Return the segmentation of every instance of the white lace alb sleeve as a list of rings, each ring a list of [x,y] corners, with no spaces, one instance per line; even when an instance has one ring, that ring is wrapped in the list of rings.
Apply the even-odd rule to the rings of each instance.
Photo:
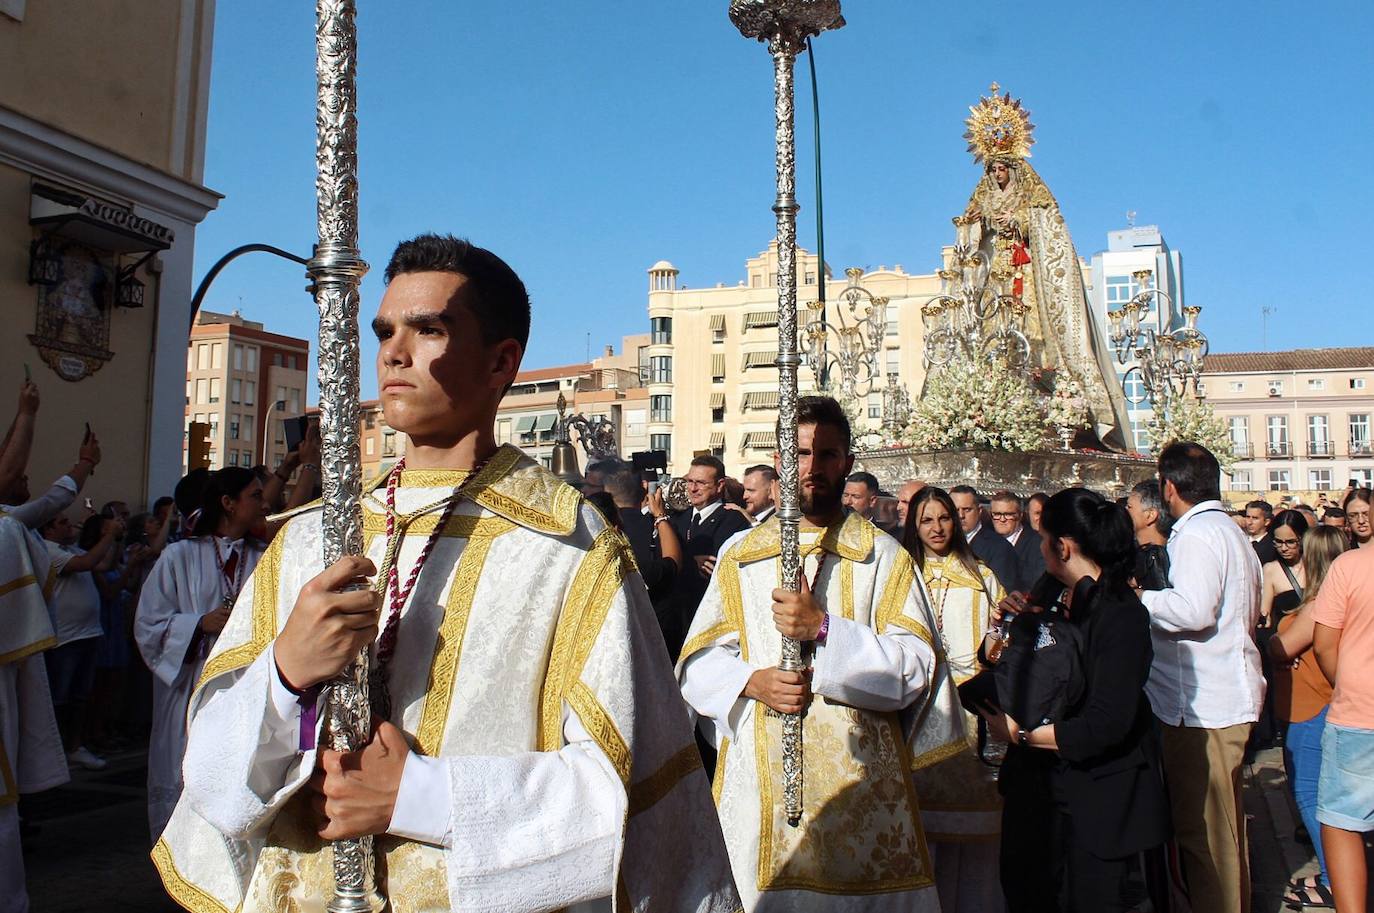
[[[203,699],[192,716],[183,767],[184,793],[195,810],[225,835],[242,839],[263,830],[284,802],[307,781],[315,765],[315,749],[300,750],[300,707],[277,679],[272,649],[267,649],[249,666],[231,674],[236,680]],[[277,688],[291,701],[280,701]],[[309,744],[314,745],[319,733],[318,728]]]
[[[710,646],[699,651],[684,663],[680,687],[684,698],[695,714],[712,722],[709,730],[713,743],[718,747],[723,739],[733,739],[740,726],[744,724],[751,701],[743,696],[743,691],[756,668],[740,658],[737,641]]]
[[[848,705],[876,711],[895,711],[910,705],[927,688],[935,666],[935,655],[929,644],[905,628],[889,625],[881,635],[864,624],[831,615],[825,644],[817,646],[813,663],[812,689],[814,693]]]

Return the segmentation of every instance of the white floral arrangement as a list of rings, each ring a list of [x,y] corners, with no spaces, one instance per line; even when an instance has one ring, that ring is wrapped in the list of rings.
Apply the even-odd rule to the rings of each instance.
[[[906,434],[908,446],[921,450],[980,448],[1018,452],[1034,451],[1042,446],[1045,435],[1045,411],[1040,397],[1023,374],[1009,370],[1004,363],[962,358],[932,372],[928,377],[923,395],[913,408],[913,415]]]
[[[1045,421],[1050,431],[1057,432],[1061,429],[1073,431],[1089,427],[1089,414],[1087,400],[1083,387],[1077,378],[1065,371],[1060,371],[1056,377],[1053,391],[1047,399],[1045,406]]]
[[[1195,442],[1208,449],[1217,459],[1223,471],[1229,474],[1237,458],[1227,424],[1215,412],[1211,404],[1200,398],[1185,395],[1171,397],[1165,410],[1157,409],[1149,430],[1156,454],[1173,442]]]

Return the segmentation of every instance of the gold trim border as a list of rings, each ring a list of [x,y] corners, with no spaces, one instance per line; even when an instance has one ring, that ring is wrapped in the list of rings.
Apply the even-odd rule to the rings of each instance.
[[[615,769],[622,783],[629,790],[632,768],[632,757],[629,748],[609,714],[600,703],[591,690],[583,683],[577,680],[568,691],[565,698],[588,732],[605,753]]]
[[[279,572],[287,529],[283,527],[276,535],[266,551],[260,558],[251,579],[253,584],[252,635],[248,642],[229,649],[207,660],[194,690],[198,692],[214,677],[251,665],[277,635]]]
[[[419,754],[437,757],[441,751],[467,626],[483,569],[495,538],[500,532],[477,538],[470,538],[460,557],[447,596],[444,614],[440,624],[428,678],[420,722],[415,735],[415,749]],[[514,528],[513,524],[506,523],[506,529]]]
[[[629,796],[628,816],[632,817],[651,808],[671,792],[676,785],[696,770],[703,767],[698,747],[693,743],[689,743],[666,762],[650,776],[632,785]]]
[[[167,893],[174,901],[192,913],[230,913],[229,909],[212,896],[185,879],[176,867],[169,847],[161,837],[150,853],[150,857],[158,872]],[[235,911],[243,909],[241,902]]]
[[[19,661],[33,655],[57,646],[58,642],[56,636],[45,638],[23,647],[18,648],[0,656],[0,665],[4,665]]]
[[[35,575],[30,574],[19,577],[7,583],[0,586],[0,597],[3,597],[16,590],[21,589],[27,586],[37,584],[37,579]]]

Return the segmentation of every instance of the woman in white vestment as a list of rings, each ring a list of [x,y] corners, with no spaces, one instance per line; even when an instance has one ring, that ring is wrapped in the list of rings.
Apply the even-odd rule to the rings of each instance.
[[[189,699],[209,650],[228,619],[233,603],[262,555],[263,545],[250,537],[248,532],[264,520],[262,485],[247,468],[231,467],[211,473],[192,537],[166,546],[143,586],[133,624],[139,649],[154,678],[152,724],[148,768],[148,813],[152,840],[156,842],[175,806],[182,789],[181,765],[186,741],[186,721]]]
[[[968,749],[914,774],[924,828],[932,854],[942,910],[946,913],[993,913],[1006,909],[998,878],[1001,803],[991,769],[978,758],[977,719],[963,710]],[[953,501],[944,489],[927,485],[911,499],[903,543],[912,554],[927,589],[943,649],[956,687],[979,672],[978,651],[990,627],[990,611],[1005,595],[993,572],[975,557],[965,537]]]

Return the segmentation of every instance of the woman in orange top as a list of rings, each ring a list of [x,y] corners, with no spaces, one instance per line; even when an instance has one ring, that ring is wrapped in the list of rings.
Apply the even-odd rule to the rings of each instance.
[[[1275,668],[1275,712],[1289,723],[1284,752],[1286,770],[1300,818],[1313,839],[1320,870],[1317,875],[1291,882],[1287,902],[1302,907],[1333,907],[1316,814],[1317,790],[1321,766],[1321,739],[1332,689],[1320,670],[1311,649],[1314,627],[1310,608],[1332,561],[1348,547],[1344,533],[1333,526],[1314,526],[1303,535],[1301,550],[1305,583],[1301,605],[1279,621],[1277,632],[1267,643]]]

